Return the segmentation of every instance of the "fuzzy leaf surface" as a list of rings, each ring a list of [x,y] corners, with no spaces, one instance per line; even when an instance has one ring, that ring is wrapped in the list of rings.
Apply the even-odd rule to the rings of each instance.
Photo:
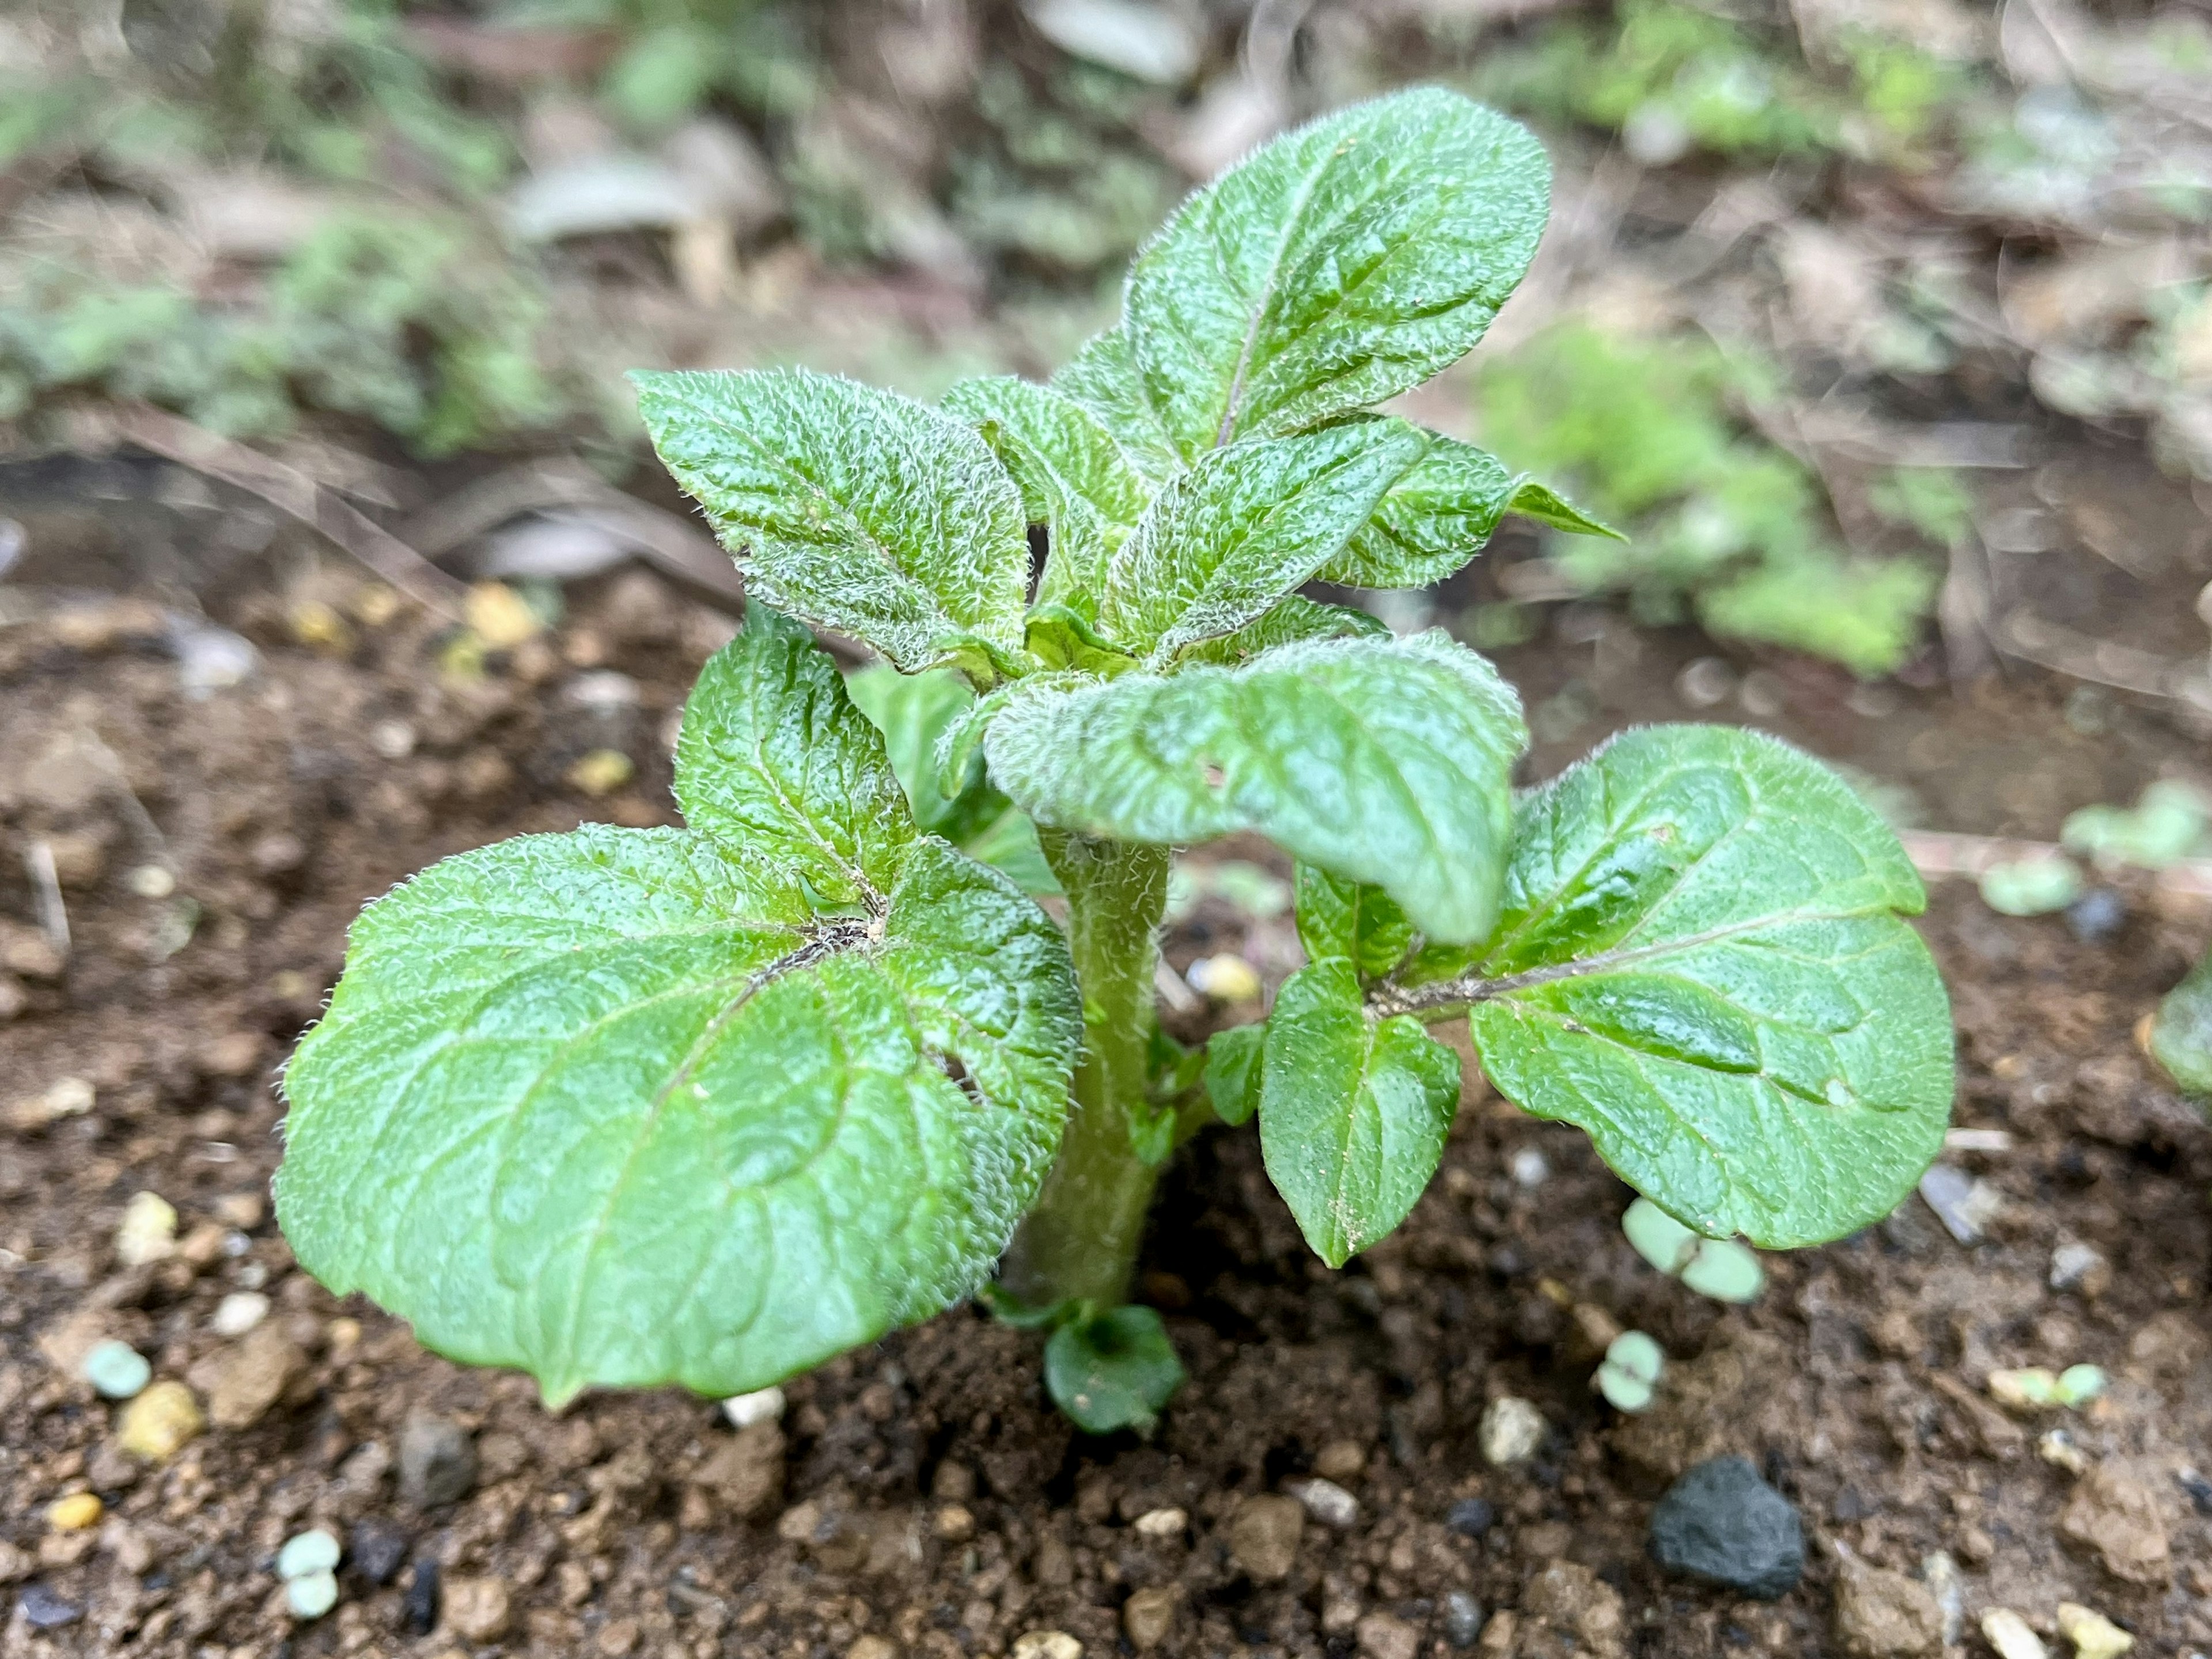
[[[1363,981],[1387,975],[1405,959],[1417,935],[1401,908],[1379,888],[1338,877],[1303,862],[1295,870],[1296,926],[1300,940],[1310,961],[1336,956],[1352,960]]]
[[[1387,639],[1392,636],[1389,626],[1364,611],[1316,602],[1293,593],[1233,634],[1196,642],[1177,653],[1178,663],[1212,663],[1234,666],[1278,646],[1305,641],[1356,638]]]
[[[1241,438],[1286,434],[1409,390],[1462,356],[1477,342],[1533,258],[1549,207],[1549,165],[1538,143],[1520,125],[1452,92],[1428,87],[1346,108],[1276,139],[1186,201],[1134,263],[1127,285],[1123,326],[1146,404],[1184,460]]]
[[[1155,485],[1182,470],[1184,459],[1147,398],[1126,327],[1116,326],[1091,338],[1052,377],[1051,388],[1087,408],[1114,437],[1135,470]]]
[[[1893,832],[1824,766],[1759,733],[1703,726],[1646,728],[1620,737],[1523,802],[1499,930],[1480,970],[1499,978],[1470,1013],[1475,1050],[1497,1088],[1526,1111],[1578,1124],[1621,1178],[1700,1232],[1779,1249],[1825,1242],[1878,1220],[1905,1197],[1941,1146],[1953,1094],[1953,1049],[1948,999],[1927,949],[1904,920],[1924,904],[1920,882]]]
[[[1018,486],[1028,521],[1048,526],[1050,551],[1036,595],[1038,604],[1093,601],[1103,586],[1106,562],[1142,514],[1151,492],[1103,422],[1090,410],[1062,392],[1008,375],[963,380],[945,394],[945,410],[975,426]]]
[[[1301,969],[1282,986],[1267,1024],[1258,1111],[1265,1166],[1316,1254],[1334,1268],[1384,1236],[1404,1219],[1437,1168],[1460,1094],[1460,1058],[1407,1015],[1372,1021],[1363,1007],[1358,975],[1352,961],[1327,957]]]
[[[992,779],[1041,824],[1125,841],[1187,845],[1245,829],[1265,834],[1302,860],[1385,889],[1426,934],[1456,943],[1482,939],[1493,923],[1511,830],[1510,769],[1527,738],[1516,696],[1481,659],[1435,631],[1407,640],[1330,640],[1282,646],[1237,669],[1196,665],[1169,677],[1134,672],[1103,684],[1016,694],[1000,710],[984,743]]]
[[[1616,537],[1618,533],[1576,509],[1547,487],[1509,471],[1499,459],[1478,447],[1406,423],[1424,446],[1419,457],[1384,494],[1371,518],[1320,574],[1322,580],[1344,586],[1377,589],[1426,586],[1462,568],[1486,544],[1506,512],[1512,511],[1570,532]]]
[[[1021,494],[973,428],[897,394],[806,370],[639,373],[640,410],[664,465],[702,507],[757,594],[775,607],[872,644],[900,667],[915,671],[953,656],[965,642],[999,654],[1018,652],[1030,567]]]
[[[1212,450],[1161,489],[1108,568],[1100,610],[1101,624],[1111,635],[1158,665],[1186,645],[1235,632],[1259,617],[1328,563],[1370,518],[1383,493],[1421,454],[1416,429],[1401,422],[1352,422],[1314,432]]]
[[[914,831],[872,727],[777,672],[794,627],[756,605],[744,633],[711,669],[684,729],[770,729],[795,695],[821,750],[848,770],[872,754],[882,832],[842,848],[816,794],[793,793],[777,824],[760,780],[789,776],[772,763],[704,813],[718,828],[633,830],[592,824],[567,835],[524,836],[444,860],[370,907],[357,922],[328,1015],[303,1038],[287,1074],[287,1152],[276,1186],[281,1220],[302,1265],[340,1295],[358,1289],[413,1323],[425,1344],[459,1360],[530,1370],[555,1402],[586,1387],[678,1383],[713,1395],[757,1389],[951,1304],[986,1275],[1048,1169],[1059,1138],[1080,1018],[1067,947],[1058,928],[1005,877]],[[862,900],[825,910],[825,869]]]

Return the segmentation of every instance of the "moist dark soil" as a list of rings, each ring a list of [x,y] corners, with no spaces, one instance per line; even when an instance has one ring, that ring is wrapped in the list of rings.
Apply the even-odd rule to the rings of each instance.
[[[1924,929],[1954,990],[1961,1060],[1953,1165],[1983,1186],[1979,1240],[1962,1243],[1918,1198],[1855,1239],[1769,1261],[1765,1295],[1740,1310],[1702,1300],[1645,1267],[1618,1230],[1628,1196],[1573,1131],[1528,1120],[1473,1082],[1438,1178],[1402,1230],[1340,1273],[1319,1265],[1267,1182],[1249,1131],[1200,1136],[1165,1180],[1143,1278],[1191,1373],[1154,1439],[1079,1437],[1042,1395],[1036,1340],[961,1309],[791,1382],[781,1427],[737,1438],[714,1404],[674,1393],[592,1395],[550,1417],[525,1378],[452,1366],[372,1306],[334,1300],[294,1267],[264,1200],[279,1150],[276,1070],[337,973],[345,926],[362,902],[435,858],[521,830],[668,822],[669,724],[698,665],[731,627],[635,571],[571,590],[566,618],[463,678],[441,669],[441,626],[331,566],[272,597],[246,580],[206,602],[261,653],[245,682],[194,699],[180,689],[167,592],[0,589],[0,1654],[776,1656],[1037,1654],[1131,1652],[1414,1659],[1470,1634],[1464,1595],[1487,1613],[1485,1655],[1876,1652],[1865,1616],[1838,1620],[1838,1579],[1864,1565],[1949,1583],[1966,1646],[1985,1608],[2011,1606],[2050,1634],[2059,1601],[2086,1603],[2135,1632],[2144,1656],[2212,1645],[2212,1132],[2141,1057],[2135,1027],[2203,945],[2207,918],[2158,909],[2142,891],[2081,923],[1996,918],[1964,887],[1937,891]],[[2124,795],[2191,746],[2154,718],[2037,679],[1872,694],[1790,659],[1733,665],[1747,695],[1715,708],[1684,702],[1676,671],[1706,645],[1572,614],[1504,662],[1542,712],[1539,774],[1630,720],[1744,717],[1754,700],[1769,724],[1921,798],[1939,828],[2049,833],[2069,807]],[[1692,1464],[1727,1451],[1747,1455],[1803,1516],[1804,1581],[1771,1603],[1663,1576],[1645,1551],[1654,1502]],[[128,1340],[223,1418],[161,1463],[118,1449],[118,1417],[72,1369],[94,1336]],[[287,1616],[272,1559],[285,1538],[317,1524],[349,1540],[337,1610],[310,1625]],[[1171,961],[1237,948],[1276,978],[1293,959],[1287,930],[1206,899],[1170,940]],[[1623,1326],[1656,1336],[1671,1364],[1655,1409],[1626,1418],[1589,1386],[1597,1352]],[[1990,1401],[1993,1369],[2101,1364],[2111,1387],[2085,1410],[2017,1416]],[[412,1502],[397,1466],[409,1422],[473,1447],[474,1479],[458,1499]],[[1274,1577],[1252,1534],[1299,1512],[1253,1504],[1320,1471],[1357,1500],[1348,1525],[1304,1520]],[[1533,1401],[1549,1427],[1533,1460],[1495,1468],[1479,1444],[1485,1405],[1504,1395]],[[145,1190],[179,1212],[174,1253],[127,1267],[114,1248],[125,1203]],[[53,854],[67,912],[66,959],[44,932],[24,856],[38,841]],[[239,1291],[271,1300],[252,1334],[217,1335],[216,1307]],[[594,797],[575,763],[611,748],[636,775]],[[57,1530],[49,1506],[88,1491],[105,1506],[96,1525]]]

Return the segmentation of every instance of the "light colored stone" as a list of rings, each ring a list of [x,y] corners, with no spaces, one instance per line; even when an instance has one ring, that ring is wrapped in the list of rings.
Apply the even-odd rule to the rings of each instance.
[[[1186,1511],[1177,1507],[1163,1507],[1149,1510],[1139,1516],[1133,1524],[1137,1534],[1150,1539],[1165,1540],[1181,1537],[1187,1529],[1188,1522]]]
[[[1267,1583],[1286,1577],[1294,1565],[1305,1521],[1304,1509],[1292,1498],[1269,1494],[1249,1498],[1237,1510],[1229,1522],[1229,1552],[1237,1565],[1254,1580]]]
[[[447,1581],[442,1597],[441,1627],[470,1642],[481,1643],[495,1642],[507,1633],[512,1623],[511,1595],[506,1582],[494,1577],[455,1577]]]
[[[205,1420],[197,1401],[185,1383],[164,1379],[152,1384],[125,1405],[118,1420],[117,1438],[123,1450],[148,1462],[162,1464],[204,1430]]]
[[[1080,1659],[1084,1650],[1083,1644],[1073,1636],[1058,1630],[1042,1629],[1027,1632],[1016,1638],[1012,1648],[1012,1659]]]
[[[845,1659],[900,1659],[900,1650],[896,1643],[883,1636],[876,1634],[866,1634],[858,1638],[847,1650]]]
[[[2002,1607],[1984,1610],[1978,1623],[1984,1636],[2000,1659],[2049,1659],[2045,1645],[2019,1613]]]
[[[210,1328],[215,1334],[228,1339],[242,1337],[251,1332],[265,1319],[270,1307],[270,1297],[259,1292],[241,1291],[229,1293],[221,1302],[210,1321]]]
[[[1122,1607],[1122,1626],[1131,1644],[1143,1652],[1163,1644],[1173,1629],[1178,1610],[1176,1593],[1170,1588],[1153,1587],[1134,1591]]]
[[[720,1403],[723,1414],[733,1427],[743,1430],[758,1423],[778,1421],[786,1409],[786,1397],[781,1387],[772,1387],[726,1399]]]
[[[743,1520],[765,1513],[781,1493],[785,1474],[785,1438],[775,1419],[760,1419],[723,1443],[690,1475],[690,1484],[705,1489],[728,1514]]]
[[[1411,1625],[1387,1613],[1373,1612],[1359,1619],[1355,1630],[1359,1652],[1368,1659],[1416,1659],[1419,1645],[1419,1633]]]
[[[1317,1478],[1286,1484],[1285,1490],[1296,1498],[1312,1519],[1336,1530],[1346,1530],[1358,1522],[1359,1509],[1357,1500],[1340,1486],[1329,1480]]]
[[[2063,1537],[2094,1553],[2108,1572],[2125,1582],[2162,1588],[2168,1580],[2171,1565],[2170,1545],[2157,1498],[2143,1483],[2106,1466],[2096,1468],[2081,1480],[2058,1522]]]
[[[149,1190],[135,1193],[126,1206],[113,1243],[118,1262],[127,1267],[138,1267],[165,1259],[174,1252],[179,1213],[168,1202]]]
[[[1323,1478],[1342,1484],[1357,1479],[1365,1471],[1367,1451],[1360,1443],[1348,1439],[1339,1439],[1324,1444],[1316,1457],[1315,1472]]]
[[[1484,1411],[1478,1436],[1483,1457],[1493,1467],[1507,1467],[1528,1461],[1541,1448],[1549,1427],[1535,1405],[1518,1396],[1503,1395],[1491,1401]]]
[[[280,1323],[263,1323],[252,1331],[224,1358],[210,1392],[209,1415],[217,1427],[234,1431],[250,1427],[265,1416],[307,1369],[307,1358]]]
[[[1845,1557],[1842,1563],[1837,1588],[1836,1626],[1839,1643],[1852,1659],[1901,1659],[1939,1652],[1943,1645],[1944,1615],[1936,1598],[1926,1585],[1899,1573]]]
[[[2077,1659],[2117,1659],[2135,1647],[2135,1638],[2096,1611],[2080,1603],[2061,1601],[2055,1615],[2059,1631],[2075,1648]]]

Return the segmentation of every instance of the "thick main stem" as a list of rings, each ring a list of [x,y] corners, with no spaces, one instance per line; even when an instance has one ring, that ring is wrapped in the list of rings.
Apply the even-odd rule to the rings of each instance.
[[[1126,1301],[1158,1173],[1138,1155],[1131,1129],[1151,1113],[1147,1089],[1155,1012],[1157,934],[1164,908],[1170,855],[1167,849],[1043,830],[1043,851],[1067,896],[1069,938],[1084,1009],[1084,1050],[1072,1081],[1070,1118],[1057,1161],[1002,1264],[1001,1283],[1018,1299],[1034,1307],[1084,1299],[1108,1308]]]

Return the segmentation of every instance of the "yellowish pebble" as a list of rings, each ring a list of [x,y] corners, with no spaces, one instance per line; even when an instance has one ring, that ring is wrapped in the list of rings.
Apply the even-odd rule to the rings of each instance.
[[[2057,1608],[2056,1619],[2059,1631],[2075,1648],[2077,1659],[2117,1659],[2134,1648],[2135,1638],[2093,1609],[2078,1603],[2061,1602]]]
[[[514,589],[496,581],[476,583],[470,590],[465,605],[465,620],[488,649],[508,650],[536,635],[543,625],[538,616]]]
[[[51,1528],[57,1532],[75,1532],[87,1530],[98,1524],[105,1510],[101,1499],[92,1492],[77,1492],[56,1500],[46,1510],[46,1519]]]
[[[179,1215],[173,1206],[152,1191],[139,1191],[128,1201],[115,1237],[116,1257],[125,1267],[137,1267],[167,1258],[174,1251]]]
[[[580,757],[567,772],[567,781],[580,792],[593,798],[604,797],[623,787],[634,775],[635,768],[629,757],[619,750],[605,748],[592,750]]]
[[[204,1431],[206,1422],[196,1398],[185,1385],[172,1379],[155,1382],[125,1406],[118,1421],[118,1443],[125,1452],[154,1463],[165,1462]]]

